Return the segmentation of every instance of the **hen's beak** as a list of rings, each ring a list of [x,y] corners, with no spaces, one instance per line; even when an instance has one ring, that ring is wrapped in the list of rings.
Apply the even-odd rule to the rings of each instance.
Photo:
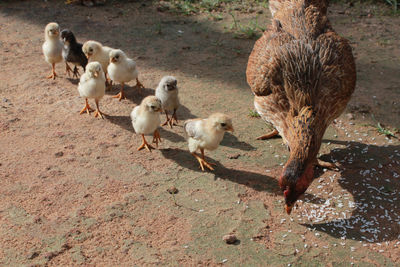
[[[292,210],[293,206],[290,206],[286,204],[285,207],[286,212],[289,216]]]

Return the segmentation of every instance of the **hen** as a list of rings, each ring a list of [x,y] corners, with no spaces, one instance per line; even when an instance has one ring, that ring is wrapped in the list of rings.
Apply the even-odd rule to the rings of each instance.
[[[328,1],[306,0],[269,0],[272,16],[272,25],[255,44],[249,59],[246,72],[247,80],[255,96],[254,103],[256,109],[263,119],[273,124],[276,130],[266,136],[267,138],[279,134],[291,153],[278,182],[284,194],[286,211],[289,215],[298,198],[305,192],[314,179],[314,166],[319,165],[332,168],[334,164],[318,161],[317,156],[325,131],[331,122],[343,112],[354,90],[356,81],[356,70],[351,48],[347,40],[336,33],[331,26],[326,16]]]

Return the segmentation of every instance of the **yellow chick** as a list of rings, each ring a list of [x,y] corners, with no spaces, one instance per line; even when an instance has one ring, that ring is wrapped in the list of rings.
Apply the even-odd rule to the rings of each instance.
[[[204,155],[204,148],[211,151],[217,149],[226,131],[234,131],[232,123],[231,118],[224,114],[220,113],[214,113],[206,119],[195,119],[187,120],[184,124],[184,130],[188,137],[188,142],[189,150],[193,156],[197,159],[200,165],[200,167],[204,172],[204,166],[211,170],[215,169],[210,165],[215,165],[206,161]],[[201,157],[195,153],[199,149],[201,153]]]
[[[46,62],[47,62],[52,65],[52,73],[46,78],[50,79],[54,79],[57,75],[55,71],[55,64],[61,62],[63,59],[62,55],[62,51],[63,45],[59,37],[60,32],[60,28],[58,24],[54,22],[47,24],[45,28],[45,41],[42,46],[43,53],[45,57]]]

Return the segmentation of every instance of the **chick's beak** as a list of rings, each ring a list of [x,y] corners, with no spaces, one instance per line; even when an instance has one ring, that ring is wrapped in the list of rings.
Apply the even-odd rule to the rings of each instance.
[[[231,126],[230,125],[227,129],[227,131],[229,131],[234,132],[234,128]]]
[[[289,216],[292,210],[292,208],[293,206],[286,204],[285,207],[286,212]]]
[[[94,72],[94,77],[96,77],[97,78],[99,74],[99,72],[97,71]]]
[[[113,56],[110,60],[111,63],[115,63],[116,61],[114,57]]]

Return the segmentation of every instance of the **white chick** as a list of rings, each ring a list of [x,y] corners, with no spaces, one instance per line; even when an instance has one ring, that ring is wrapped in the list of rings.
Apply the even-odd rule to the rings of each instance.
[[[175,77],[171,76],[164,76],[161,80],[156,90],[155,95],[161,100],[162,104],[162,108],[166,115],[166,121],[162,124],[163,126],[167,124],[172,128],[172,125],[175,124],[173,120],[177,123],[178,122],[176,112],[180,104],[179,100],[178,93],[177,81]],[[168,117],[168,111],[173,112],[171,118]]]
[[[88,103],[88,98],[92,98],[95,99],[96,106],[97,108],[95,113],[95,117],[99,117],[103,118],[103,114],[99,108],[99,100],[104,96],[105,92],[105,75],[99,62],[91,62],[87,64],[85,73],[81,76],[78,88],[81,97],[85,97],[85,107],[80,111],[80,115],[81,114],[86,111],[89,115],[91,108]]]
[[[107,68],[109,64],[109,54],[112,49],[112,48],[105,46],[98,42],[97,41],[89,40],[83,44],[82,50],[88,59],[88,62],[92,62],[96,61],[100,63],[105,74],[105,75],[107,79]]]
[[[60,32],[60,28],[58,24],[54,22],[51,23],[47,24],[45,28],[45,41],[42,46],[43,53],[47,62],[52,65],[52,74],[47,77],[49,79],[53,78],[54,80],[57,75],[55,71],[55,64],[61,62],[63,59],[62,55],[62,51],[63,45],[59,37]]]
[[[120,93],[112,97],[114,98],[118,98],[120,102],[122,98],[126,98],[124,94],[124,84],[132,80],[136,79],[137,84],[135,85],[140,88],[145,87],[138,81],[138,72],[135,61],[127,57],[123,51],[118,49],[113,49],[109,54],[109,60],[110,62],[108,66],[108,73],[111,79],[116,82],[120,82],[121,86]]]
[[[153,133],[153,143],[156,143],[156,146],[158,146],[158,141],[162,142],[161,141],[160,135],[157,129],[160,124],[161,120],[160,121],[161,101],[157,97],[153,96],[148,96],[143,99],[140,105],[135,107],[132,111],[130,115],[132,122],[133,127],[136,133],[142,135],[143,143],[138,147],[138,151],[145,148],[149,151],[155,148],[148,144],[144,136],[144,135]]]
[[[232,124],[231,118],[224,114],[220,113],[214,113],[206,119],[195,119],[187,120],[184,125],[184,129],[188,137],[188,142],[189,150],[192,154],[198,161],[200,165],[200,167],[204,172],[204,166],[211,170],[214,170],[211,165],[216,165],[206,161],[204,155],[204,148],[211,151],[216,149],[219,145],[223,138],[225,131],[234,131]],[[200,149],[202,156],[197,155],[196,152],[199,148]]]

